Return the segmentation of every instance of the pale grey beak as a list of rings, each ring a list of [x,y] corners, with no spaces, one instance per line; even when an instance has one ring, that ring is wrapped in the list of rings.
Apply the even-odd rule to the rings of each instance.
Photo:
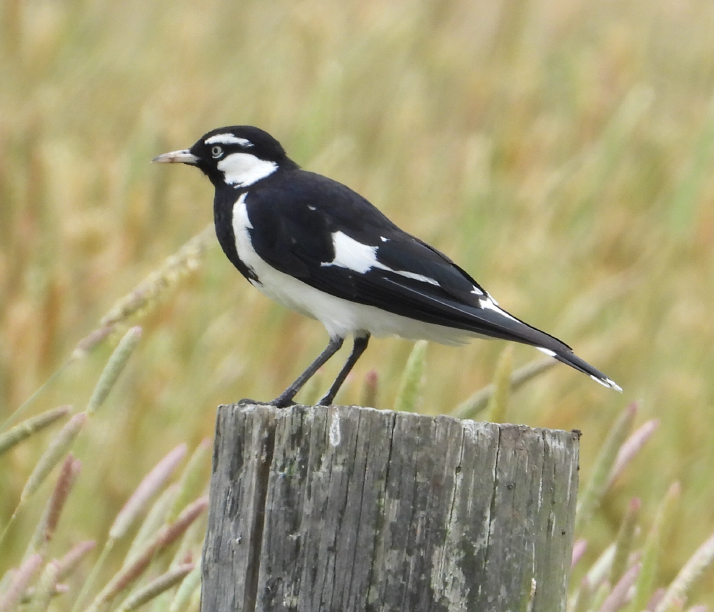
[[[179,150],[167,153],[158,156],[153,159],[152,162],[163,163],[181,163],[195,165],[198,161],[198,157],[194,155],[188,150]]]

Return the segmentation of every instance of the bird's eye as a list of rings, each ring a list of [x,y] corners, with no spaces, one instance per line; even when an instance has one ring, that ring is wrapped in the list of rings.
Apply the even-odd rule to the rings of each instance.
[[[213,158],[218,158],[223,154],[223,150],[222,147],[218,146],[213,146],[211,149],[211,154]]]

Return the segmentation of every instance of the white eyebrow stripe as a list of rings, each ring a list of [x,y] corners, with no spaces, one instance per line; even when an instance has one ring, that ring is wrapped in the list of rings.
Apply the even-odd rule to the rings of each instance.
[[[229,133],[227,133],[214,135],[203,142],[207,145],[216,144],[222,144],[226,145],[231,144],[238,144],[242,146],[248,147],[252,147],[254,145],[248,139],[241,138]]]

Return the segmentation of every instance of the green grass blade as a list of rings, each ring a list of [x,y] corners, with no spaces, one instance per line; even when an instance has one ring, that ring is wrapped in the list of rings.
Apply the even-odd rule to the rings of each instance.
[[[452,411],[452,415],[460,419],[473,419],[483,410],[488,406],[490,399],[496,391],[496,385],[492,383],[473,394],[466,400],[460,404]],[[539,359],[531,362],[515,370],[512,375],[510,381],[510,391],[513,393],[528,382],[554,367],[558,362],[553,359]]]
[[[71,406],[64,406],[49,410],[26,420],[0,435],[0,456],[24,440],[36,433],[50,426],[58,420],[67,416],[71,411]]]
[[[152,499],[165,484],[184,457],[187,451],[187,445],[181,444],[168,453],[142,480],[118,514],[111,527],[109,533],[110,539],[118,540],[123,537],[140,513],[148,506]]]
[[[494,377],[494,392],[489,400],[486,412],[485,421],[495,423],[504,423],[507,419],[508,406],[510,401],[510,384],[513,368],[513,346],[507,345],[502,352],[498,360]]]
[[[688,597],[691,587],[701,576],[706,569],[711,565],[714,560],[714,534],[703,543],[681,569],[675,578],[667,589],[663,598],[658,605],[655,612],[669,612],[678,609],[676,606],[684,603]]]
[[[169,607],[169,612],[184,612],[188,606],[191,599],[195,591],[201,587],[201,563],[199,562],[189,574],[184,578],[175,595]]]
[[[132,612],[150,601],[182,581],[195,568],[194,564],[183,564],[172,569],[151,581],[146,585],[138,589],[129,595],[118,609],[119,612]]]
[[[575,532],[579,533],[583,524],[587,522],[599,505],[607,489],[609,476],[617,457],[618,452],[625,441],[632,427],[637,410],[637,405],[633,402],[624,410],[616,420],[606,438],[596,459],[590,479],[581,495],[576,512]]]
[[[141,327],[136,326],[127,331],[110,357],[107,364],[102,372],[88,403],[86,411],[88,415],[92,415],[99,408],[106,398],[125,366],[133,350],[141,337]]]
[[[395,402],[394,410],[399,411],[411,412],[415,411],[421,398],[424,382],[424,374],[426,362],[426,354],[428,343],[425,341],[417,341],[411,352],[404,370]]]
[[[170,522],[176,519],[180,513],[190,501],[200,495],[205,485],[205,477],[206,473],[210,467],[210,454],[212,450],[212,441],[209,437],[199,443],[189,460],[181,476],[178,486],[178,490],[172,507],[168,515],[168,521]]]
[[[629,503],[617,536],[614,558],[610,574],[610,584],[617,584],[624,574],[627,568],[628,559],[631,551],[641,504],[641,502],[638,498],[634,498]]]
[[[647,538],[641,560],[642,570],[634,587],[634,596],[628,608],[628,612],[639,612],[645,609],[653,593],[661,551],[661,547],[669,527],[672,522],[681,493],[679,483],[674,483],[668,490],[659,506],[655,519]]]

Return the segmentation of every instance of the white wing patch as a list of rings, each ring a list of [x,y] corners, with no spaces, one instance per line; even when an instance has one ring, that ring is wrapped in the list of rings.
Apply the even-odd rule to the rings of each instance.
[[[235,188],[248,186],[268,176],[277,170],[277,163],[261,159],[249,153],[234,153],[227,156],[217,164],[217,169],[223,173],[225,183],[237,187]]]
[[[238,137],[232,134],[228,133],[214,135],[203,142],[207,145],[218,144],[222,144],[226,145],[231,144],[238,144],[245,147],[250,147],[254,146],[253,143],[246,139]]]
[[[555,357],[556,353],[553,351],[549,349],[542,347],[534,347],[538,350],[547,355],[551,357]]]
[[[439,286],[437,281],[426,276],[412,272],[392,269],[377,260],[377,247],[363,244],[340,231],[332,233],[332,239],[335,255],[332,262],[323,262],[321,266],[336,266],[345,268],[361,274],[365,274],[372,269],[380,269],[391,272],[404,277]]]
[[[336,266],[345,268],[363,274],[374,268],[385,268],[377,260],[376,255],[377,247],[363,244],[340,231],[332,233],[332,239],[335,255],[332,262],[322,263],[322,266]]]

